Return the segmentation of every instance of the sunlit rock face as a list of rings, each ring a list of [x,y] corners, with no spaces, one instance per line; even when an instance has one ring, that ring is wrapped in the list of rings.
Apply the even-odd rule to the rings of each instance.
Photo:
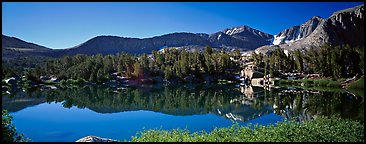
[[[325,44],[336,45],[341,45],[348,44],[353,47],[358,46],[364,46],[364,5],[360,5],[355,7],[343,10],[338,11],[333,13],[329,18],[325,19],[315,16],[300,26],[295,26],[291,28],[285,30],[275,35],[272,45],[261,46],[255,50],[262,53],[266,53],[273,50],[275,48],[280,47],[291,51],[297,49],[301,49],[316,48],[321,46]]]
[[[217,47],[234,47],[245,50],[252,50],[260,46],[267,45],[271,44],[271,43],[273,39],[273,35],[265,33],[256,29],[252,28],[248,26],[238,26],[240,27],[236,27],[225,29],[224,30],[210,35],[209,40],[212,46]]]
[[[288,44],[298,40],[300,40],[310,35],[323,20],[324,22],[324,19],[323,19],[318,16],[315,16],[300,26],[295,26],[280,32],[274,36],[274,38],[273,45],[286,44]]]

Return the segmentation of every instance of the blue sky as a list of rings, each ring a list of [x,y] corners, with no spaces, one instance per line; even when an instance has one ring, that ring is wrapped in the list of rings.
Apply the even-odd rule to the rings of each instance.
[[[323,18],[327,18],[335,11],[356,6],[364,3],[362,2],[226,2],[129,2],[110,2],[106,3],[96,2],[46,2],[2,2],[2,31],[4,35],[17,37],[26,41],[52,48],[69,48],[82,43],[96,36],[103,35],[109,35],[138,38],[146,38],[176,32],[208,33],[209,34],[228,28],[245,25],[273,35],[287,28],[304,23],[313,16],[319,16]]]

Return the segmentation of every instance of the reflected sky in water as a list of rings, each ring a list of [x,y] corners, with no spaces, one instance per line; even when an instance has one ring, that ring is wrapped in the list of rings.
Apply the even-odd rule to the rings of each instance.
[[[105,114],[97,113],[88,109],[81,109],[74,107],[69,109],[63,107],[61,103],[53,103],[45,103],[24,109],[18,112],[12,114],[14,117],[14,124],[17,126],[18,130],[24,133],[26,137],[30,137],[34,141],[75,141],[80,138],[89,135],[94,135],[96,136],[122,140],[128,140],[139,131],[143,129],[158,129],[160,128],[165,129],[186,128],[192,132],[201,130],[210,131],[216,127],[226,127],[232,124],[230,120],[220,117],[214,114],[202,114],[186,116],[176,116],[155,112],[143,110]],[[257,119],[253,119],[251,122],[256,123],[267,124],[283,120],[282,117],[274,114],[270,114]],[[248,123],[240,122],[240,125],[244,125]]]
[[[234,85],[181,85],[174,86],[127,87],[122,89],[95,86],[48,90],[39,89],[25,92],[21,90],[2,97],[2,108],[9,110],[14,118],[14,123],[18,131],[23,133],[33,141],[75,141],[85,136],[92,135],[121,140],[128,140],[138,132],[144,129],[173,129],[178,128],[183,129],[187,128],[191,132],[204,130],[210,131],[217,127],[229,127],[234,121],[244,126],[249,123],[265,125],[272,124],[285,119],[292,119],[297,117],[301,121],[311,119],[315,115],[331,115],[337,113],[343,117],[363,120],[363,103],[359,102],[363,99],[348,96],[341,92],[328,92],[310,93],[303,90],[293,91],[278,89],[269,91],[259,88],[246,89],[244,95],[239,87]]]

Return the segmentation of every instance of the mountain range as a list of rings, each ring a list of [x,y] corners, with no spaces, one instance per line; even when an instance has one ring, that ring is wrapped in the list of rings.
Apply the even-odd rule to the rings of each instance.
[[[53,49],[24,41],[14,37],[2,35],[2,53],[3,59],[24,56],[57,56],[81,54],[93,55],[99,53],[104,54],[112,54],[124,52],[135,54],[150,53],[154,50],[158,51],[167,48],[175,47],[197,49],[202,49],[206,46],[210,46],[214,48],[230,51],[236,49],[243,51],[248,51],[255,50],[261,52],[265,52],[279,46],[279,47],[290,50],[297,49],[304,49],[314,47],[318,47],[326,43],[333,45],[346,44],[353,46],[364,46],[364,5],[360,5],[355,7],[334,12],[329,18],[324,19],[318,16],[313,17],[300,26],[294,26],[284,30],[275,35],[272,35],[247,26],[242,26],[230,28],[211,34],[199,33],[174,33],[148,38],[130,38],[115,36],[97,36],[83,43],[71,48],[61,49]]]

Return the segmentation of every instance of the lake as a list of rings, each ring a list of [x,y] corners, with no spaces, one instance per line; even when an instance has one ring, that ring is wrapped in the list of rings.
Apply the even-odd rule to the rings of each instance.
[[[151,85],[113,87],[99,86],[90,86],[52,89],[46,87],[26,90],[20,89],[2,96],[2,108],[8,110],[13,117],[18,132],[22,133],[32,141],[43,142],[72,142],[89,135],[120,140],[129,140],[139,131],[146,129],[173,129],[178,128],[187,129],[191,132],[204,130],[208,132],[217,127],[227,127],[236,122],[240,125],[257,124],[266,125],[289,119],[304,121],[310,120],[320,115],[332,115],[336,114],[343,118],[355,119],[363,122],[364,112],[363,97],[350,94],[341,89],[321,90],[307,90],[296,88],[279,88],[268,90],[257,87],[244,87],[237,85],[203,84],[204,85],[192,84],[163,86],[165,85]]]

